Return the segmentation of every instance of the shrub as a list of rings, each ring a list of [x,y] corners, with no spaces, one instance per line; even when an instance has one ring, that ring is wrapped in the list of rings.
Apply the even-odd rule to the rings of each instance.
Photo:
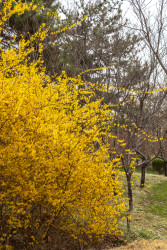
[[[80,239],[85,234],[89,237],[95,234],[99,236],[110,234],[115,235],[119,233],[118,226],[118,221],[125,210],[125,201],[122,197],[122,184],[119,178],[119,170],[118,166],[120,163],[118,158],[105,162],[109,154],[107,145],[103,143],[101,135],[108,134],[106,123],[110,117],[105,107],[101,103],[101,99],[90,103],[93,92],[89,87],[82,88],[83,83],[81,78],[68,78],[64,72],[52,82],[42,66],[41,56],[38,61],[28,62],[29,55],[34,49],[28,40],[20,39],[18,48],[12,45],[6,50],[1,48],[0,69],[0,188],[1,192],[0,199],[0,243],[5,247],[15,241],[20,241],[20,245],[15,249],[36,249],[50,238],[61,230],[76,238]],[[4,17],[0,24],[0,30],[4,28],[3,20],[7,20],[10,15],[11,0],[8,0],[0,16]],[[39,32],[30,40],[37,39],[42,42],[46,32]],[[93,141],[98,141],[100,146],[99,150],[95,151]],[[85,106],[80,105],[79,98],[84,100]],[[15,8],[21,10],[21,0]],[[42,53],[42,43],[39,43],[39,53]],[[105,125],[106,130],[101,130],[101,124]],[[5,13],[9,13],[6,18]]]
[[[164,160],[159,158],[155,158],[152,162],[152,167],[154,171],[156,171],[160,174],[162,174],[164,172],[164,168],[165,164],[164,166]]]

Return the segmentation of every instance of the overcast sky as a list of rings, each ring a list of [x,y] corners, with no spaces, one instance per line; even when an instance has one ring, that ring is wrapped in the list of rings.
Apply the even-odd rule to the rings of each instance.
[[[148,18],[152,18],[156,12],[157,9],[160,3],[160,0],[139,0],[139,2],[143,2],[144,3],[144,7],[146,14],[147,12]],[[122,3],[122,7],[121,7],[123,12],[123,16],[129,19],[133,22],[136,22],[136,18],[135,14],[134,14],[131,6],[130,5],[128,0],[123,0]]]
[[[131,20],[132,22],[136,20],[136,18],[129,3],[129,0],[125,0],[121,1],[122,3],[122,7],[121,7],[123,12],[123,16]],[[155,12],[159,2],[161,1],[159,0],[140,0],[138,1],[145,2],[146,7],[148,14],[149,16],[150,14]],[[64,4],[64,6],[68,7],[70,8],[72,4],[73,4],[78,0],[60,0],[60,2]],[[85,3],[89,3],[89,1],[90,1],[91,4],[96,4],[97,1],[99,1],[99,0],[85,0]]]

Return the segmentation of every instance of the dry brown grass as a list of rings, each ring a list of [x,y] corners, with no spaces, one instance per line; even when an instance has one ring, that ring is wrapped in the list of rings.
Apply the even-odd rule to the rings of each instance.
[[[163,250],[167,249],[167,240],[153,240],[155,241],[147,240],[142,240],[140,241],[135,241],[131,243],[128,244],[128,245],[115,248],[113,249],[116,250],[123,250],[123,249],[125,250],[130,249],[139,250],[143,249],[141,250],[158,249],[163,249]],[[109,248],[108,250],[110,250]]]

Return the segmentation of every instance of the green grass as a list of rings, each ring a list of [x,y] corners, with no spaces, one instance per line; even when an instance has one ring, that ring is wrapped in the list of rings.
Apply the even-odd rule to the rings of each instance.
[[[159,175],[159,173],[151,169],[147,170],[146,169],[146,174],[152,174]],[[141,173],[141,170],[138,169],[134,171],[137,173]],[[161,175],[163,175],[162,173]]]
[[[149,202],[147,206],[146,207],[146,211],[148,211],[156,215],[158,215],[162,217],[167,218],[167,181],[164,181],[160,183],[151,187],[149,194],[148,192],[148,200]]]
[[[127,229],[126,220],[120,222],[120,226],[126,236],[127,242],[131,242],[135,240],[148,239],[152,240],[159,239],[167,239],[167,233],[166,235],[167,229],[167,177],[154,173],[146,172],[146,184],[144,188],[140,188],[140,175],[141,177],[140,171],[136,171],[135,175],[133,175],[133,197],[134,207],[131,213],[131,217],[130,230],[127,235]],[[126,180],[124,176],[124,188],[126,188]],[[124,194],[127,195],[127,190]]]

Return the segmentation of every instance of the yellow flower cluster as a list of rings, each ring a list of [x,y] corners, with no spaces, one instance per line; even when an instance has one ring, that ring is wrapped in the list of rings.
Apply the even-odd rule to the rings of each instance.
[[[138,128],[138,132],[133,132],[133,131],[130,127],[129,129],[129,125],[125,125],[125,124],[122,125],[118,123],[113,123],[113,125],[121,128],[125,130],[125,131],[129,131],[130,132],[138,137],[140,137],[144,139],[145,140],[147,140],[151,142],[157,142],[163,140],[163,138],[159,138],[159,139],[150,135],[146,134],[147,133],[142,130],[143,129]],[[136,128],[138,127],[132,123],[132,125]],[[140,132],[141,134],[138,133]],[[115,120],[117,120],[116,118]]]
[[[107,142],[109,135],[106,122],[110,119],[106,105],[102,106],[101,101],[89,102],[94,93],[93,89],[88,87],[81,91],[83,83],[80,78],[68,78],[64,72],[56,79],[56,83],[52,82],[42,66],[41,57],[36,61],[29,63],[29,55],[33,50],[30,41],[25,41],[22,37],[17,48],[12,47],[7,50],[1,49],[0,69],[0,173],[0,207],[2,212],[0,234],[0,242],[7,245],[11,238],[22,233],[23,242],[28,242],[30,248],[35,248],[39,242],[43,242],[50,226],[57,230],[64,229],[76,237],[85,233],[90,235],[119,234],[118,221],[125,210],[125,201],[122,197],[122,184],[119,178],[120,168],[120,159],[109,160],[108,144],[103,142],[104,134]],[[43,24],[39,31],[30,40],[39,39],[41,54],[43,46],[42,42],[48,32]],[[2,23],[9,18],[13,12],[10,7],[11,1],[6,1]],[[85,106],[80,105],[78,94],[86,101]],[[21,14],[21,0],[14,7]],[[99,142],[100,150],[95,150],[94,142]],[[24,10],[27,10],[33,6],[25,4]],[[102,131],[101,126],[102,122],[106,130]]]
[[[91,69],[86,70],[80,73],[77,77],[78,77],[86,73],[94,71],[100,71],[106,69],[108,69],[114,66],[113,65],[115,65],[115,63],[111,63],[114,64],[111,66],[105,67],[103,67]]]
[[[34,5],[33,2],[29,3],[25,3],[23,4],[21,0],[16,1],[18,2],[11,0],[6,0],[8,1],[4,1],[4,6],[2,10],[0,10],[0,14],[1,18],[0,23],[0,31],[2,31],[5,23],[10,17],[16,13],[19,15],[22,15],[25,11],[36,10],[37,12],[37,5]],[[14,3],[14,8],[13,6]]]
[[[63,28],[62,29],[55,32],[51,32],[50,34],[52,35],[56,34],[61,33],[69,29],[72,29],[73,28],[85,20],[88,16],[89,15],[85,15],[81,20],[77,22],[72,25],[68,24]]]

